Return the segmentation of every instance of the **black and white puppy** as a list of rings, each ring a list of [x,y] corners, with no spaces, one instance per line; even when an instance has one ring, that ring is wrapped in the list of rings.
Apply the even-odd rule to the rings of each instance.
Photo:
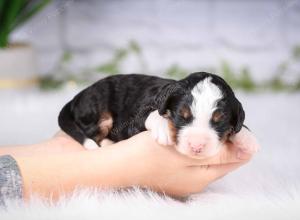
[[[221,77],[210,73],[198,72],[178,81],[151,76],[135,74],[110,76],[99,81],[82,91],[64,106],[59,116],[59,125],[63,131],[88,148],[99,146],[105,138],[115,142],[126,139],[145,130],[150,130],[154,138],[162,145],[175,145],[179,152],[192,157],[201,158],[216,155],[223,143],[235,137],[239,131],[241,135],[236,139],[241,148],[247,148],[249,140],[244,139],[250,135],[244,133],[249,131],[243,127],[245,116],[243,108],[230,87]],[[253,142],[251,151],[256,150],[258,145]]]

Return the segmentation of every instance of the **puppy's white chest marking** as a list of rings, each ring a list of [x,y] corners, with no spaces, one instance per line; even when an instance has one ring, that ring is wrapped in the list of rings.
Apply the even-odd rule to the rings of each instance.
[[[170,145],[174,144],[174,143],[171,136],[171,132],[169,128],[169,123],[168,119],[165,118],[160,115],[159,116],[158,110],[151,112],[145,122],[145,125],[146,129],[151,131],[152,136],[159,144],[166,145]]]

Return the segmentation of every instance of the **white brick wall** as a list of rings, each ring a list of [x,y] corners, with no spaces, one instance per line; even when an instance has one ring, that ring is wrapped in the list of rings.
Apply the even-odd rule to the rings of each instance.
[[[39,66],[42,73],[50,70],[58,59],[62,51],[62,41],[66,42],[65,46],[76,54],[76,66],[89,66],[98,64],[109,58],[114,48],[125,46],[132,39],[136,40],[142,47],[151,72],[160,72],[173,63],[177,63],[192,70],[197,70],[201,67],[216,65],[222,60],[227,60],[237,67],[248,65],[256,77],[265,78],[270,76],[279,63],[287,59],[291,48],[295,45],[300,43],[300,0],[256,0],[252,1],[226,0],[154,0],[150,1],[144,0],[119,0],[105,1],[89,0],[83,1],[69,0],[60,5],[57,1],[19,30],[14,35],[14,39],[23,39],[31,41],[36,47],[39,53]],[[140,70],[133,58],[124,65],[124,72],[136,72]],[[65,23],[61,24],[62,12],[65,18]],[[59,32],[61,27],[64,33]]]

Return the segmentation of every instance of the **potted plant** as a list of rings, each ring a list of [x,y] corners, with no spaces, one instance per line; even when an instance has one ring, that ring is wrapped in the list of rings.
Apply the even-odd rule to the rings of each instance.
[[[34,51],[30,44],[21,42],[12,43],[10,40],[11,33],[31,18],[47,5],[51,0],[0,0],[0,88],[31,84],[35,81],[37,75],[35,61]]]

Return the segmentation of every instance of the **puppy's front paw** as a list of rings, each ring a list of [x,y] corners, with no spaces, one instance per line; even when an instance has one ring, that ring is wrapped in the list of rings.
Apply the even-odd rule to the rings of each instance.
[[[152,112],[151,112],[145,122],[145,125],[146,129],[151,131],[151,134],[152,136],[159,144],[164,145],[170,145],[174,144],[173,140],[172,140],[170,131],[169,126],[169,121],[161,116],[159,114],[157,110]]]
[[[99,146],[94,140],[87,138],[86,140],[85,138],[83,145],[87,150],[91,150],[98,149],[99,147]]]
[[[230,139],[234,145],[235,146],[239,148],[243,151],[251,154],[257,152],[259,149],[259,145],[256,138],[255,137],[252,132],[250,132],[247,128],[243,127],[242,127],[241,131],[230,138]]]
[[[168,122],[162,122],[153,129],[151,131],[152,136],[159,144],[164,145],[172,145],[173,143],[173,141],[172,141],[169,133]]]

